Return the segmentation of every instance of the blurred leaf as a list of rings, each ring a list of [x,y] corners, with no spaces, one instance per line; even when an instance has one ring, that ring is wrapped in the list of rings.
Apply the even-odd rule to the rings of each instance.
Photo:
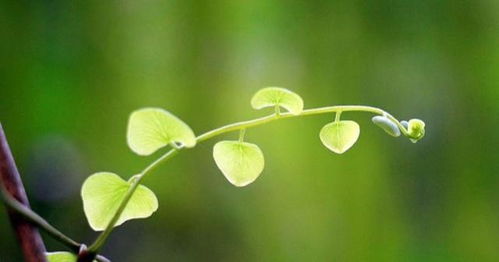
[[[68,252],[48,252],[47,254],[46,252],[48,262],[75,262],[77,261],[77,257],[75,254]],[[94,262],[96,261],[95,259]]]
[[[322,142],[327,148],[336,153],[341,154],[346,151],[354,145],[358,138],[360,133],[360,128],[358,124],[353,121],[348,120],[344,121],[333,122],[328,124],[323,127],[320,132],[320,138]]]
[[[104,172],[100,172],[92,175],[83,184],[81,193],[84,207],[85,214],[90,225],[95,231],[99,231],[104,230],[118,208],[121,202],[130,188],[131,183],[123,180],[116,174]],[[139,185],[127,205],[122,214],[114,226],[118,226],[128,220],[140,218],[145,218],[150,216],[158,209],[158,202],[154,193],[149,189],[143,185]]]
[[[262,152],[257,145],[249,143],[236,141],[221,141],[214,146],[213,155],[215,161],[218,167],[229,181],[231,183],[236,186],[241,187],[248,185],[258,178],[264,167],[264,157]]]
[[[254,95],[251,101],[251,104],[254,109],[260,109],[268,107],[274,107],[277,105],[284,108],[292,114],[297,115],[302,112],[304,107],[302,98],[297,94],[289,90],[283,88],[275,87],[268,87],[260,90]]]
[[[194,134],[190,127],[181,120],[167,111],[159,108],[145,108],[134,111],[131,115],[129,121],[127,138],[129,147],[136,153],[140,155],[149,155],[161,148],[171,143],[180,143],[187,147],[194,147],[196,143],[196,139]]]
[[[77,257],[75,254],[67,252],[48,252],[50,253],[46,253],[48,262],[75,262],[77,261]]]
[[[398,137],[401,134],[399,129],[397,125],[392,121],[386,117],[384,116],[375,116],[372,118],[372,122],[381,128],[388,134],[394,137]]]

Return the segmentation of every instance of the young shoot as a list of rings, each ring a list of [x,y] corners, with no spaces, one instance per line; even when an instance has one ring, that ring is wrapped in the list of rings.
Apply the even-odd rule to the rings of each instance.
[[[128,145],[132,151],[141,156],[148,156],[164,148],[169,148],[161,156],[139,173],[126,180],[113,173],[107,172],[96,173],[87,178],[82,187],[81,193],[85,215],[91,228],[96,231],[102,231],[95,241],[85,250],[95,257],[102,248],[114,227],[118,226],[129,220],[149,217],[158,209],[158,200],[153,192],[141,184],[142,179],[163,163],[175,156],[178,152],[194,147],[199,143],[229,132],[239,132],[239,140],[225,140],[217,142],[213,148],[213,157],[215,164],[227,180],[236,187],[242,187],[250,185],[261,175],[265,165],[264,154],[258,145],[246,141],[245,134],[253,127],[286,118],[297,118],[303,116],[326,114],[334,115],[334,120],[324,125],[322,129],[318,130],[320,142],[333,153],[342,154],[351,149],[360,137],[360,125],[352,120],[341,119],[344,112],[355,111],[373,113],[372,122],[393,137],[405,136],[413,142],[419,141],[425,135],[425,123],[418,119],[399,122],[396,118],[379,108],[357,105],[341,105],[304,109],[303,99],[297,94],[281,87],[267,87],[258,91],[251,100],[251,106],[255,109],[273,108],[273,113],[263,117],[230,124],[217,128],[196,136],[189,126],[173,114],[161,108],[142,108],[131,113],[128,124],[127,137]],[[48,261],[59,262],[76,261],[77,256],[67,252],[47,253]]]

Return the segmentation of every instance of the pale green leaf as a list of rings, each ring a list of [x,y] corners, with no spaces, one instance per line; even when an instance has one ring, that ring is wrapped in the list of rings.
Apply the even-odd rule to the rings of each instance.
[[[103,231],[110,221],[130,187],[131,183],[122,179],[116,174],[104,172],[100,172],[92,175],[86,179],[82,187],[81,193],[83,201],[84,212],[90,225],[95,231]],[[139,185],[128,203],[120,217],[114,226],[118,226],[128,220],[140,218],[145,218],[150,216],[158,209],[158,202],[154,193],[149,189],[143,185]]]
[[[302,98],[297,94],[289,90],[283,88],[277,87],[268,87],[260,90],[254,95],[251,101],[251,104],[254,109],[262,109],[262,108],[279,106],[287,110],[292,114],[296,115],[300,114],[303,110],[304,104]]]
[[[356,122],[348,120],[343,121],[333,122],[326,125],[321,129],[320,134],[320,138],[322,142],[327,148],[336,153],[341,154],[343,153],[353,146],[357,140],[360,134],[360,127]]]
[[[77,257],[75,254],[68,252],[48,252],[46,253],[47,261],[50,262],[77,262]],[[98,260],[94,260],[94,262],[96,261]]]
[[[249,143],[236,141],[221,141],[214,146],[213,155],[215,161],[217,165],[229,182],[236,186],[241,187],[245,186],[256,180],[264,168],[264,157],[262,152],[257,145]]]
[[[385,116],[375,116],[372,118],[372,122],[381,128],[388,134],[395,137],[401,136],[399,135],[401,134],[400,130],[396,124]]]
[[[190,127],[181,120],[169,112],[159,108],[143,108],[135,111],[131,114],[128,125],[127,141],[131,150],[140,155],[149,155],[161,148],[172,143],[179,143],[186,147],[194,147],[196,143],[196,138]]]
[[[74,254],[67,252],[50,252],[46,254],[48,262],[76,262],[77,260],[77,256]]]

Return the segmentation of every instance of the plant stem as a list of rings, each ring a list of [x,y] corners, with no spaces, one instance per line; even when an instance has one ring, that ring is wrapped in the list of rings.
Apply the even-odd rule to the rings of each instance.
[[[341,115],[342,111],[337,111],[335,114],[334,122],[339,122],[340,120]]]
[[[394,122],[395,122],[405,136],[407,134],[407,130],[402,126],[398,120],[383,110],[375,107],[358,105],[340,105],[338,106],[331,106],[308,109],[304,110],[301,114],[295,115],[288,112],[282,113],[277,110],[274,114],[250,120],[233,123],[208,131],[200,135],[196,139],[197,143],[199,143],[222,134],[233,131],[242,130],[261,125],[280,119],[312,115],[316,115],[330,113],[338,113],[350,111],[359,111],[372,113],[381,115],[385,115]],[[162,163],[176,155],[184,147],[174,147],[148,166],[141,172],[137,179],[134,179],[130,187],[113,217],[104,230],[89,248],[89,252],[98,253],[112,231],[116,222],[119,218],[141,181],[146,175],[158,167]]]
[[[29,203],[20,175],[18,171],[13,157],[1,124],[0,125],[0,185],[4,198],[7,196],[15,200],[21,205],[29,209]],[[30,262],[43,262],[47,261],[45,255],[45,246],[37,228],[21,215],[7,205],[7,209],[10,221],[19,242],[25,261]]]
[[[315,115],[338,112],[339,111],[343,112],[350,111],[357,111],[368,112],[381,115],[385,114],[389,118],[394,121],[404,134],[407,135],[407,130],[402,126],[398,120],[383,110],[378,108],[368,106],[354,105],[347,105],[343,106],[332,106],[309,109],[304,110],[300,115],[294,115],[288,112],[278,115],[274,114],[259,118],[251,120],[246,121],[238,122],[220,127],[204,133],[196,138],[198,143],[219,135],[225,133],[242,129],[242,128],[246,129],[257,126],[279,119],[298,117],[302,116]]]
[[[242,128],[244,129],[240,129],[239,138],[239,142],[244,142],[244,140],[246,129]]]
[[[30,222],[43,230],[53,238],[63,244],[70,249],[73,253],[78,254],[79,251],[82,244],[76,241],[65,235],[54,227],[32,210],[26,207],[6,193],[6,190],[2,187],[0,187],[0,194],[5,204],[14,211],[21,215]],[[110,260],[102,256],[98,255],[95,259],[100,262],[105,262]]]
[[[36,225],[47,233],[55,239],[62,243],[75,252],[78,252],[81,244],[68,237],[51,225],[36,213],[31,210],[23,205],[18,201],[8,195],[3,187],[0,188],[4,203],[10,208],[23,216],[32,223]]]
[[[0,183],[0,198],[8,208],[10,216],[16,219],[12,222],[17,232],[22,226],[21,233],[18,233],[18,237],[22,243],[21,245],[27,261],[46,261],[45,254],[45,248],[38,232],[33,226],[40,228],[53,238],[67,246],[72,252],[77,254],[81,246],[81,244],[68,237],[47,222],[29,207],[22,183],[6,140],[1,124],[0,125],[0,172],[1,176]],[[109,260],[102,256],[98,255],[95,259],[100,262],[108,262]]]

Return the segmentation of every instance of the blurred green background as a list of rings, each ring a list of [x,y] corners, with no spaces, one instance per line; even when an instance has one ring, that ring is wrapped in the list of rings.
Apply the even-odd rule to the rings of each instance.
[[[184,152],[146,179],[145,184],[157,193],[161,207],[150,219],[130,221],[115,230],[103,253],[115,261],[499,261],[499,0],[270,1],[200,1],[196,0],[166,1],[125,1],[0,0],[0,120],[5,129],[34,210],[64,232],[78,240],[90,243],[95,237],[84,216],[79,191],[84,178],[97,171],[113,171],[126,178],[143,169],[154,157],[137,157],[127,148],[125,136],[128,113],[143,106],[162,106],[186,121],[197,134],[221,125],[267,114],[253,111],[248,104],[253,93],[265,86],[283,86],[301,94],[307,107],[341,104],[363,104],[382,107],[400,119],[421,118],[427,123],[427,136],[416,145],[403,138],[393,139],[372,124],[368,113],[345,113],[341,116],[360,122],[361,135],[357,145],[343,155],[335,155],[322,146],[317,133],[333,116],[327,115],[285,120],[247,131],[247,140],[261,146],[266,158],[266,169],[255,183],[243,189],[232,187],[217,169],[210,153],[216,138]],[[22,261],[18,247],[2,206],[0,211],[0,262]],[[65,249],[44,235],[49,251]],[[228,134],[225,138],[236,138],[238,134]]]

